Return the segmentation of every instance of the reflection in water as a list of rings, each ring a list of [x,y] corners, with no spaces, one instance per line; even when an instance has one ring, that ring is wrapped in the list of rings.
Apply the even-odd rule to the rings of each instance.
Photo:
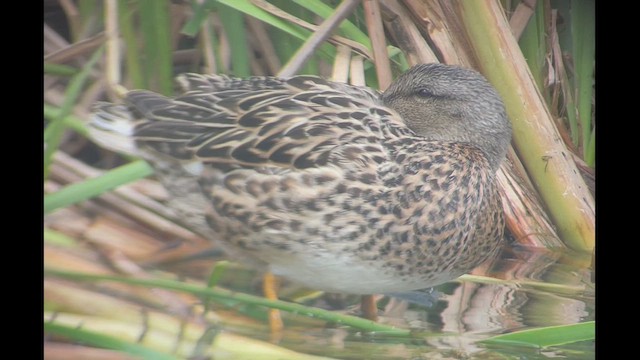
[[[520,248],[506,250],[494,263],[459,280],[436,287],[441,296],[429,307],[382,295],[378,304],[380,311],[379,322],[416,330],[411,339],[386,338],[380,334],[370,336],[348,328],[332,325],[300,315],[284,313],[286,325],[280,345],[301,352],[343,359],[480,359],[495,358],[495,352],[508,355],[506,359],[545,359],[557,356],[567,358],[595,358],[594,345],[590,342],[541,351],[535,349],[483,347],[478,341],[496,335],[531,328],[584,322],[595,319],[595,285],[591,280],[591,256],[566,252],[543,252]],[[359,297],[328,294],[321,296],[296,296],[300,289],[297,285],[284,282],[280,294],[284,300],[302,302],[308,305],[359,315]],[[237,291],[260,293],[259,286],[251,287],[251,280],[258,275],[251,270],[237,269],[226,273],[222,286],[228,286]],[[268,333],[247,327],[239,327],[228,330],[268,341]],[[567,349],[580,352],[578,357],[566,356]]]
[[[487,269],[478,271],[484,276],[464,277],[464,281],[445,284],[437,288],[442,294],[436,304],[430,307],[420,306],[395,299],[388,300],[380,321],[404,327],[410,327],[424,333],[428,344],[436,348],[453,350],[468,355],[485,350],[477,341],[494,335],[535,327],[570,324],[574,324],[595,319],[595,285],[591,280],[590,266],[591,258],[580,254],[537,252],[524,249],[514,249],[502,256]]]

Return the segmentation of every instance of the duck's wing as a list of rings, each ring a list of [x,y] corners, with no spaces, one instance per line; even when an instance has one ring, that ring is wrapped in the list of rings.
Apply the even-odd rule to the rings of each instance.
[[[127,130],[138,149],[180,161],[198,161],[210,164],[223,164],[246,168],[269,166],[301,169],[322,166],[330,162],[357,162],[380,161],[386,156],[381,141],[387,138],[410,134],[397,113],[385,107],[379,100],[379,94],[371,89],[331,82],[312,76],[298,76],[287,79],[260,77],[241,79],[215,75],[186,74],[179,77],[178,81],[185,91],[183,95],[173,99],[148,91],[130,91],[126,97],[132,128]],[[96,115],[103,122],[123,117],[123,106],[108,107],[103,105]]]

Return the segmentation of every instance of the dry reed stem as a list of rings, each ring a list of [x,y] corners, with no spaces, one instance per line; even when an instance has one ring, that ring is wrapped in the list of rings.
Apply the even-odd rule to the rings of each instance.
[[[82,119],[89,119],[91,106],[95,103],[104,92],[106,86],[106,82],[104,78],[98,78],[91,83],[86,86],[81,95],[79,99],[77,100],[73,110],[73,114]],[[122,86],[120,92],[125,88]]]
[[[191,257],[195,257],[210,250],[213,244],[209,241],[177,225],[172,213],[167,213],[166,207],[150,197],[162,199],[167,196],[165,190],[155,181],[144,179],[121,187],[93,201],[85,202],[82,206],[60,209],[44,218],[46,226],[72,236],[85,239],[102,250],[104,257],[111,258],[113,251],[120,252],[135,259],[136,263],[146,266],[157,266],[162,263],[179,261]],[[58,153],[52,168],[51,178],[66,183],[74,183],[102,173],[62,154]],[[99,215],[91,221],[86,217],[91,213]],[[51,187],[53,183],[48,182],[47,191],[56,191]],[[109,206],[108,208],[96,205],[101,202]],[[165,212],[164,217],[156,214]]]
[[[73,39],[80,35],[81,26],[79,12],[75,4],[70,0],[59,0],[59,3],[62,8],[69,23],[70,31]]]
[[[268,32],[264,24],[260,21],[251,17],[247,17],[246,20],[253,39],[255,37],[256,46],[262,55],[263,60],[266,66],[268,74],[276,74],[281,69],[282,65],[271,40],[268,35]]]
[[[268,72],[264,65],[264,61],[260,60],[255,52],[249,51],[248,53],[250,72],[251,76],[264,76],[268,75]],[[255,49],[258,46],[255,39],[249,36],[247,37],[247,41],[250,47]]]
[[[59,107],[63,104],[64,100],[64,95],[63,90],[55,87],[57,80],[56,78],[47,76],[46,79],[50,80],[44,84],[47,86],[45,88],[44,95],[43,95],[45,103],[53,105]]]
[[[314,54],[317,49],[328,39],[333,31],[337,28],[341,21],[345,19],[354,9],[356,5],[358,5],[360,0],[344,0],[336,9],[317,29],[304,43],[288,61],[277,75],[285,78],[295,75]]]
[[[169,17],[170,23],[171,45],[171,49],[175,50],[178,48],[179,42],[183,36],[182,29],[186,21],[190,19],[191,5],[186,2],[171,2],[169,5]]]
[[[232,68],[231,63],[231,51],[228,37],[226,33],[225,27],[223,26],[218,14],[212,13],[209,17],[211,21],[214,28],[214,32],[218,34],[218,51],[220,62],[222,68],[217,70],[223,73],[227,73]]]
[[[570,154],[573,160],[578,168],[583,179],[588,188],[591,194],[595,199],[595,192],[596,188],[595,181],[595,170],[589,166],[586,162],[575,153],[571,152]]]
[[[410,65],[425,63],[431,63],[438,62],[438,59],[411,19],[410,15],[405,8],[401,6],[396,0],[384,0],[380,3],[383,14],[383,20],[391,36],[397,45],[403,51]]]
[[[213,46],[214,33],[211,22],[211,14],[203,21],[200,32],[201,36],[200,39],[201,47],[203,52],[204,64],[204,69],[205,73],[212,74],[216,74],[218,69],[217,70],[216,58],[215,54],[216,52]]]
[[[201,302],[198,297],[183,293],[174,293],[170,301],[177,301],[180,306],[185,306],[184,311],[177,313],[171,310],[165,296],[159,299],[155,289],[112,282],[98,283],[83,282],[79,283],[49,277],[44,280],[44,296],[48,310],[44,315],[45,321],[75,327],[149,347],[155,350],[185,356],[194,354],[194,348],[208,331],[215,330],[218,324],[226,329],[240,326],[244,329],[253,327],[257,331],[263,329],[262,325],[252,319],[239,315],[235,312],[203,313],[202,305],[190,306]],[[238,353],[251,357],[250,351],[262,355],[271,354],[274,358],[289,359],[319,359],[318,357],[310,356],[255,340],[228,333],[215,331],[215,340],[205,348],[207,354],[221,354]],[[95,273],[94,269],[104,266],[86,256],[72,256],[69,249],[60,249],[55,247],[45,246],[45,254],[49,260],[47,267],[61,269],[67,268],[82,272]]]
[[[97,50],[105,41],[105,33],[101,31],[101,33],[86,39],[79,41],[59,50],[49,53],[44,57],[44,61],[50,63],[62,64],[79,58],[84,56],[88,56]]]
[[[134,190],[136,185],[127,184],[101,196],[100,200],[132,219],[165,233],[195,243],[203,241],[201,237],[196,235],[191,231],[178,225],[177,216],[164,205],[153,199]],[[99,176],[101,172],[61,152],[57,152],[54,156],[51,178],[58,180],[65,184],[79,182],[88,178]]]
[[[69,42],[60,35],[53,29],[44,22],[43,32],[44,36],[44,44],[45,63],[47,60],[47,55],[51,54],[66,48],[69,46]]]
[[[363,0],[363,5],[366,23],[369,36],[372,45],[375,68],[379,86],[379,90],[384,91],[392,82],[392,77],[389,57],[386,44],[386,40],[382,23],[380,6],[378,0]]]
[[[525,0],[519,3],[508,21],[515,39],[519,39],[527,25],[530,19],[533,15],[535,11],[536,1],[538,0]]]
[[[105,29],[106,43],[105,63],[104,67],[106,80],[109,92],[115,94],[123,95],[121,88],[119,92],[116,88],[120,87],[121,77],[120,60],[121,56],[120,51],[119,28],[118,13],[118,0],[107,0],[105,3]]]
[[[536,199],[532,199],[533,193],[520,183],[522,181],[520,177],[515,176],[513,171],[504,168],[509,166],[504,164],[503,167],[497,174],[496,178],[500,188],[501,196],[507,200],[503,202],[507,225],[519,244],[543,248],[561,248],[565,247],[559,238],[546,215],[544,210]]]
[[[84,346],[77,344],[71,344],[59,343],[48,340],[45,340],[43,349],[44,359],[51,360],[85,359],[100,360],[136,360],[140,357],[126,354],[115,350],[102,349]]]
[[[137,278],[153,278],[137,265],[159,251],[164,246],[163,242],[150,237],[139,230],[124,226],[122,222],[109,220],[102,216],[100,221],[104,226],[93,222],[81,236],[85,241],[73,248],[62,248],[45,244],[45,268],[74,271],[79,273],[109,275],[119,275]],[[139,301],[152,305],[170,309],[175,314],[187,315],[190,311],[191,304],[198,303],[197,298],[188,294],[171,292],[167,290],[157,289],[152,289],[115,282],[93,283],[76,283],[65,281],[73,284],[79,289],[86,289],[86,291],[103,291],[107,293],[117,293],[135,295]],[[120,233],[114,232],[118,226]],[[53,301],[58,298],[46,298]],[[95,236],[91,233],[100,234]]]
[[[460,38],[455,36],[449,28],[450,24],[445,19],[446,15],[440,4],[434,1],[425,2],[416,0],[405,0],[404,2],[409,10],[408,12],[412,17],[406,20],[410,23],[414,23],[424,34],[427,34],[429,39],[433,45],[435,51],[441,58],[443,63],[471,66],[472,62],[464,50],[467,43],[461,43]]]
[[[560,46],[556,23],[557,23],[557,11],[553,9],[551,16],[552,20],[549,26],[549,40],[548,40],[550,52],[546,57],[549,69],[547,73],[545,86],[550,88],[551,98],[550,110],[554,116],[559,116],[558,111],[560,100],[560,94],[565,99],[565,103],[573,103],[573,95],[570,90],[562,56],[562,51]],[[564,140],[566,144],[571,144],[571,141]],[[560,109],[560,113],[564,113],[564,109]]]
[[[204,329],[198,329],[204,325],[189,314],[181,315],[173,314],[169,315],[154,309],[163,304],[156,304],[152,289],[147,289],[142,287],[126,286],[132,289],[126,292],[129,296],[127,300],[117,298],[107,293],[102,293],[85,284],[80,285],[54,279],[45,279],[45,297],[50,305],[56,307],[57,313],[53,313],[49,316],[45,315],[45,319],[52,318],[52,322],[69,324],[66,320],[73,318],[83,320],[82,328],[91,331],[96,331],[123,339],[123,336],[130,336],[128,341],[149,345],[153,342],[148,338],[155,332],[166,333],[169,347],[178,342],[192,343]],[[120,331],[114,333],[112,326],[117,324]],[[198,301],[194,296],[186,296],[192,301]],[[187,329],[183,327],[188,324],[193,328]]]
[[[440,19],[443,23],[440,27],[445,29],[452,43],[451,45],[447,45],[444,37],[442,43],[438,45],[442,49],[448,48],[456,52],[461,61],[461,65],[477,69],[479,69],[478,60],[473,51],[473,45],[467,35],[465,25],[456,10],[455,4],[450,0],[438,0],[437,5],[434,4],[436,19]]]
[[[579,152],[573,141],[569,130],[565,125],[561,123],[562,116],[566,115],[568,110],[565,108],[559,108],[562,94],[563,106],[575,106],[574,95],[565,64],[557,30],[557,10],[551,10],[551,16],[548,32],[549,36],[547,45],[551,53],[547,55],[548,73],[545,86],[551,87],[551,101],[550,110],[556,122],[556,126],[566,146],[573,153]]]
[[[350,79],[350,85],[361,86],[366,86],[364,71],[364,58],[358,55],[356,55],[351,58],[349,73]]]
[[[331,80],[338,82],[347,83],[349,76],[349,65],[351,58],[351,49],[344,45],[337,45],[337,51],[332,70]]]
[[[302,360],[328,360],[332,358],[304,354],[262,341],[241,336],[228,332],[218,331],[218,326],[198,323],[192,320],[182,320],[169,317],[161,313],[149,311],[141,314],[132,319],[113,319],[107,316],[102,317],[98,316],[79,315],[65,312],[55,313],[45,312],[44,321],[72,328],[81,328],[86,331],[102,334],[126,342],[139,345],[164,354],[171,354],[177,358],[194,359],[206,358],[261,359]]]
[[[148,289],[153,295],[170,313],[185,317],[189,316],[191,305],[195,300],[191,295],[185,298],[184,294],[177,293],[169,290],[154,288]],[[133,278],[144,279],[152,279],[156,277],[151,275],[135,262],[134,262],[121,252],[117,250],[103,253],[108,260],[110,265],[121,273]]]
[[[319,28],[318,26],[311,24],[284,11],[264,0],[250,0],[252,4],[275,16],[313,32],[317,32]],[[335,34],[326,39],[326,41],[337,46],[341,44],[350,47],[355,52],[363,56],[368,59],[373,59],[371,52],[367,47],[357,42]]]

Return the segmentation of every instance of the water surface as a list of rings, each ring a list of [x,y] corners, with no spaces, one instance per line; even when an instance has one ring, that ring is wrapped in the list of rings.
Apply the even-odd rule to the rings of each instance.
[[[544,252],[509,248],[488,269],[478,271],[482,276],[471,276],[436,287],[441,296],[430,307],[382,295],[377,305],[381,312],[379,322],[413,330],[411,337],[390,337],[383,334],[364,334],[355,330],[326,324],[294,314],[284,314],[286,327],[278,345],[306,353],[343,359],[586,359],[595,358],[595,342],[587,341],[543,349],[518,346],[484,346],[479,341],[495,335],[539,327],[573,324],[595,320],[595,285],[592,281],[591,259],[588,255],[569,252]],[[326,294],[305,299],[299,297],[300,288],[284,283],[281,294],[285,300],[302,301],[308,305],[354,314],[359,314],[359,297]],[[233,329],[250,337],[269,340],[269,333],[252,329]],[[246,290],[252,288],[247,282]],[[238,284],[235,277],[231,282]]]

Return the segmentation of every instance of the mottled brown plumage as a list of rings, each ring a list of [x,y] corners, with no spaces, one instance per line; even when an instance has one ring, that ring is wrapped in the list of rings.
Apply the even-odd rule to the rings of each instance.
[[[483,77],[473,70],[438,64],[416,65],[394,82],[384,94],[310,76],[298,76],[287,79],[264,77],[238,79],[220,75],[183,74],[178,80],[185,93],[174,99],[147,91],[129,91],[125,105],[98,104],[91,123],[93,137],[108,148],[135,153],[149,161],[172,196],[169,204],[189,225],[235,255],[309,287],[328,291],[359,294],[398,292],[429,287],[451,280],[472,269],[496,253],[503,235],[504,223],[502,209],[494,178],[510,141],[511,129],[499,96]]]

